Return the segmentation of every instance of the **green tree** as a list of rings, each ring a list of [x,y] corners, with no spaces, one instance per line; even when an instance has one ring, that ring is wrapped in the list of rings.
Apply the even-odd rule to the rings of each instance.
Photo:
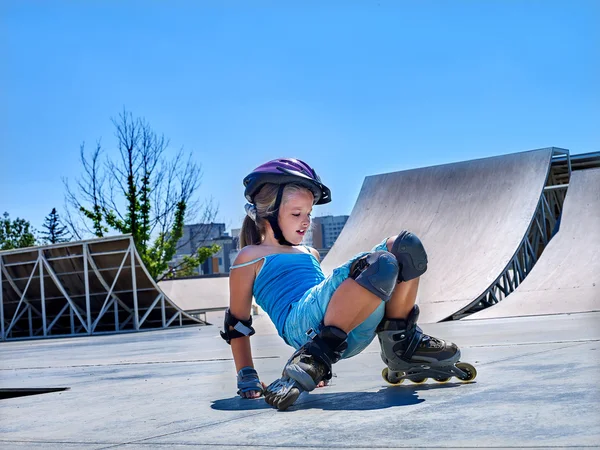
[[[187,277],[196,275],[196,270],[198,266],[220,250],[220,246],[215,245],[199,248],[196,257],[184,256],[183,263],[176,269],[170,272],[168,278],[176,278]]]
[[[49,215],[45,219],[44,224],[41,226],[48,231],[41,231],[42,240],[46,243],[51,244],[67,242],[71,239],[66,225],[63,225],[58,213],[54,207]]]
[[[65,179],[67,203],[70,207],[67,213],[67,223],[73,235],[80,239],[87,233],[101,238],[112,231],[132,235],[137,249],[150,274],[158,280],[168,274],[169,263],[175,255],[179,244],[183,246],[188,242],[179,242],[183,235],[183,227],[186,220],[197,215],[200,209],[198,202],[192,199],[199,187],[201,174],[200,166],[193,161],[191,153],[185,154],[182,149],[169,158],[168,153],[169,140],[154,131],[146,120],[139,118],[134,119],[131,113],[125,111],[111,121],[115,127],[116,151],[106,157],[102,164],[103,150],[100,141],[90,155],[86,155],[84,143],[80,148],[80,157],[84,171],[82,177],[77,180],[77,190],[72,190]],[[198,246],[175,270],[190,266],[196,267],[208,258]],[[202,221],[212,221],[217,212],[210,202],[202,208]],[[193,241],[203,243],[195,235]]]
[[[0,232],[0,250],[5,250],[28,247],[36,245],[36,239],[34,235],[34,231],[28,221],[17,217],[15,220],[11,220],[9,214],[5,212],[1,221]]]

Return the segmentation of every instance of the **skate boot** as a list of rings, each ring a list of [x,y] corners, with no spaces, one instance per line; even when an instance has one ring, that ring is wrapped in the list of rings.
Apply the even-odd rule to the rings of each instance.
[[[325,326],[318,334],[311,330],[307,333],[312,339],[295,352],[287,362],[282,373],[282,377],[269,385],[264,392],[265,400],[268,404],[283,411],[293,404],[303,391],[313,391],[321,380],[330,380],[332,376],[331,370],[332,364],[340,360],[342,352],[347,348],[347,334],[342,330],[333,326]]]
[[[455,344],[424,334],[421,329],[416,323],[419,315],[419,308],[415,305],[407,319],[384,319],[377,328],[377,334],[381,347],[381,358],[387,366],[382,373],[384,380],[391,384],[400,384],[406,379],[419,384],[424,382],[430,377],[439,382],[443,383],[449,381],[453,375],[462,381],[472,381],[476,375],[476,370],[470,363],[458,362],[461,354],[459,349]]]

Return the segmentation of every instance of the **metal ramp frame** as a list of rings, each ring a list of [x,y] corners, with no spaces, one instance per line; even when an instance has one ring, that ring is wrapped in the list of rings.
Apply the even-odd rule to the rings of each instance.
[[[521,316],[535,316],[553,314],[587,313],[600,310],[600,167],[575,170],[570,179],[568,193],[566,197],[559,231],[549,244],[531,273],[515,292],[498,304],[468,316],[463,320],[490,319]]]
[[[534,216],[526,233],[514,256],[496,280],[471,304],[451,316],[448,320],[456,320],[496,304],[513,292],[528,275],[557,230],[556,226],[561,214],[572,170],[571,161],[569,151],[565,149],[553,148],[551,165],[545,186],[539,200]]]
[[[131,236],[120,236],[0,252],[0,341],[68,336],[85,336],[101,334],[130,332],[205,323],[181,310],[166,296],[149,275],[138,254]]]

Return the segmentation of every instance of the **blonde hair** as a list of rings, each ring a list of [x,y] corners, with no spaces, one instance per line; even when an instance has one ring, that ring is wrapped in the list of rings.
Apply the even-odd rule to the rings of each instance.
[[[254,199],[254,204],[256,208],[256,222],[248,216],[245,216],[240,233],[240,248],[250,245],[257,245],[262,242],[266,234],[266,229],[267,217],[277,213],[274,209],[276,201],[279,185],[270,183],[266,183],[256,195]],[[313,193],[301,185],[291,183],[285,185],[282,196],[282,204],[286,202],[289,196],[296,193],[305,191]]]

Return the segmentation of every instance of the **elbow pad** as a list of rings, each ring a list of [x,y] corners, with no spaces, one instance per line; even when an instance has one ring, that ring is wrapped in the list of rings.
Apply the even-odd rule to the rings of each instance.
[[[249,320],[242,320],[238,319],[230,313],[230,309],[228,308],[225,313],[224,325],[224,329],[220,333],[221,337],[230,345],[232,339],[240,338],[246,336],[251,336],[256,333],[252,325],[252,317],[249,318]],[[232,331],[229,327],[233,327]]]

